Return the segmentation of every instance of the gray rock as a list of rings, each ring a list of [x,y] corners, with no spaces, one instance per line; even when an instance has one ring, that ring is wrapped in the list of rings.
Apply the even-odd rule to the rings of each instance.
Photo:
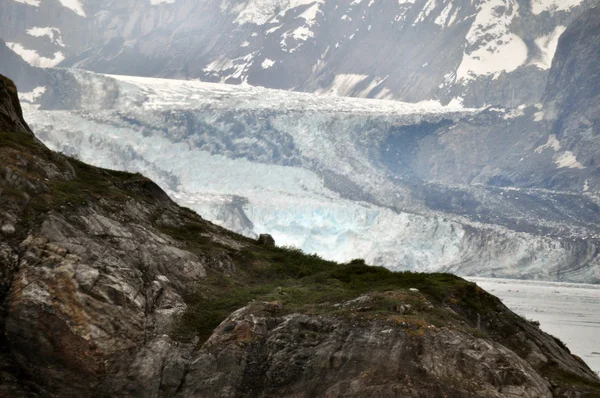
[[[269,247],[275,247],[275,241],[273,237],[271,235],[267,234],[261,234],[258,239],[258,244]]]
[[[14,226],[11,224],[4,224],[0,229],[1,233],[5,235],[10,235],[14,234],[16,230]]]

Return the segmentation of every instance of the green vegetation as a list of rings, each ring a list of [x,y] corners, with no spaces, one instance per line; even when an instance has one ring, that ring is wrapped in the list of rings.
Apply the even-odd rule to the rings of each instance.
[[[187,298],[189,306],[178,327],[178,333],[182,339],[200,333],[201,338],[206,339],[218,324],[234,311],[254,300],[261,302],[281,301],[284,305],[283,314],[296,312],[315,314],[329,313],[343,316],[349,313],[336,304],[356,298],[366,293],[405,292],[401,300],[394,296],[377,296],[375,301],[361,314],[366,317],[394,313],[398,306],[405,303],[417,305],[422,295],[409,291],[416,288],[436,307],[446,306],[463,307],[468,311],[485,312],[498,303],[497,299],[489,295],[474,284],[449,274],[427,274],[407,272],[393,272],[381,267],[368,266],[361,259],[345,264],[339,264],[324,260],[316,255],[307,255],[296,249],[251,246],[236,256],[236,263],[246,265],[237,274],[226,277],[220,274],[215,274],[202,284],[196,293]],[[413,322],[426,316],[428,323],[443,325],[439,318],[449,316],[448,312],[435,310],[431,314],[412,317]]]
[[[26,202],[26,208],[21,221],[25,228],[20,228],[26,231],[35,225],[44,214],[51,210],[59,211],[63,209],[94,203],[96,205],[103,202],[107,206],[114,206],[134,198],[138,200],[147,201],[152,199],[147,187],[155,184],[142,175],[98,168],[50,151],[32,136],[25,133],[12,133],[0,132],[0,156],[17,178],[13,178],[15,185],[2,187],[1,204],[8,206],[8,202]],[[48,172],[57,177],[47,179]]]

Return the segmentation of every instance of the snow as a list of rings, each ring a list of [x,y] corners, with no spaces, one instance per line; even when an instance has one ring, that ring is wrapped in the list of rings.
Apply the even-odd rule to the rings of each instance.
[[[570,151],[565,151],[564,153],[559,155],[555,157],[554,161],[558,168],[586,169],[586,167],[579,163],[574,153]]]
[[[583,0],[531,0],[531,8],[533,14],[538,15],[546,11],[554,12],[555,11],[566,11],[581,4]]]
[[[540,55],[538,59],[534,62],[534,65],[543,70],[547,70],[550,69],[558,44],[559,39],[561,35],[565,32],[566,28],[565,26],[557,26],[553,32],[547,35],[535,39],[535,43],[538,47],[540,51]]]
[[[238,14],[234,22],[240,25],[248,24],[263,25],[278,15],[285,15],[290,10],[300,6],[315,4],[321,4],[325,0],[249,0],[233,9],[228,10]],[[228,11],[227,2],[223,2],[222,11]],[[309,16],[313,12],[316,16],[316,11],[310,11]]]
[[[452,2],[448,2],[445,7],[442,11],[434,21],[434,23],[440,26],[445,27],[452,25],[456,18],[458,11],[458,7],[456,7],[454,14],[450,14],[455,7],[455,4]]]
[[[61,37],[61,33],[60,29],[51,27],[35,27],[27,30],[26,33],[31,36],[36,37],[48,37],[52,43],[60,46],[61,47],[65,47]]]
[[[545,116],[545,112],[541,111],[534,113],[534,120],[535,122],[539,122],[543,121]]]
[[[550,135],[546,144],[542,145],[535,149],[535,152],[539,154],[543,153],[547,149],[552,149],[556,153],[553,158],[554,162],[558,168],[586,169],[586,167],[579,163],[574,153],[570,151],[566,151],[562,153],[558,153],[562,148],[561,144],[558,140],[554,134]],[[543,112],[541,112],[542,116],[543,119]],[[536,121],[538,118],[536,116]]]
[[[272,67],[275,63],[276,62],[268,58],[267,58],[262,62],[261,67],[264,69],[268,69]]]
[[[37,99],[43,95],[46,91],[46,87],[42,86],[39,86],[35,88],[30,92],[20,92],[19,94],[19,98],[22,102],[23,101],[31,103],[35,103]]]
[[[299,17],[304,19],[309,27],[314,25],[316,22],[317,14],[320,13],[320,3],[317,2],[304,11]]]
[[[150,0],[150,4],[152,5],[169,4],[174,4],[176,0]]]
[[[70,9],[78,15],[82,17],[86,17],[86,14],[80,0],[59,0],[61,4],[65,7]]]
[[[540,322],[541,329],[561,339],[569,348],[572,352],[580,357],[596,372],[600,372],[600,286],[584,284],[544,282],[536,281],[523,281],[502,279],[474,278],[469,279],[487,291],[497,296],[513,311],[527,319]]]
[[[549,149],[550,148],[554,150],[556,152],[560,150],[561,149],[561,145],[559,141],[557,140],[556,135],[553,134],[548,137],[547,143],[535,149],[535,152],[539,154],[543,152],[545,149]]]
[[[316,90],[315,93],[319,95],[337,96],[344,97],[371,98],[383,100],[392,100],[393,96],[389,89],[382,86],[388,78],[373,78],[367,75],[353,74],[337,74],[329,87]],[[462,108],[462,104],[453,103],[449,107],[456,109]],[[375,89],[379,89],[374,97],[372,94]],[[366,88],[364,88],[358,89],[359,84]]]
[[[40,6],[41,0],[13,0],[16,1],[16,2],[28,5],[38,7]]]
[[[47,68],[54,67],[61,63],[65,58],[62,52],[55,52],[53,58],[49,58],[41,56],[37,53],[37,51],[24,48],[21,44],[17,43],[7,42],[7,46],[13,51],[23,58],[27,62],[31,65],[36,67]]]
[[[291,35],[295,40],[304,41],[314,37],[314,33],[306,26],[302,26],[294,30]]]
[[[340,74],[335,76],[334,80],[328,89],[321,89],[317,91],[317,94],[322,94],[338,96],[351,96],[356,86],[362,82],[369,77],[368,75],[350,74]]]
[[[244,56],[233,59],[224,58],[215,60],[208,64],[203,70],[205,72],[212,75],[220,77],[220,81],[224,83],[231,78],[236,79],[241,79],[244,83],[247,79],[247,75],[248,71],[253,64],[256,52],[254,52]],[[227,74],[222,72],[230,72]]]
[[[525,107],[526,106],[522,105],[515,109],[510,109],[506,111],[505,110],[505,115],[503,117],[504,120],[508,120],[520,117],[525,115],[524,111]]]
[[[437,5],[437,1],[435,0],[427,0],[427,1],[423,8],[415,20],[413,24],[413,26],[415,26],[419,23],[424,21],[431,13],[435,8]]]
[[[503,72],[512,72],[525,63],[528,57],[528,52],[526,44],[519,36],[510,31],[510,26],[513,20],[518,14],[519,7],[516,0],[482,0],[475,19],[466,37],[467,43],[467,49],[464,53],[462,61],[456,72],[456,79],[466,82],[480,76],[487,76],[492,75],[495,79]]]
[[[396,101],[380,100],[367,100],[356,98],[332,97],[322,97],[307,93],[268,89],[260,87],[246,87],[191,81],[129,76],[121,76],[111,75],[116,80],[134,86],[146,99],[143,105],[143,109],[170,109],[176,106],[181,108],[194,109],[206,105],[219,108],[254,109],[284,109],[288,111],[323,111],[352,114],[407,115],[414,115],[425,116],[429,114],[440,115],[455,113],[475,113],[474,109],[466,109],[462,105],[444,106],[437,101],[425,101],[417,103],[408,103]]]

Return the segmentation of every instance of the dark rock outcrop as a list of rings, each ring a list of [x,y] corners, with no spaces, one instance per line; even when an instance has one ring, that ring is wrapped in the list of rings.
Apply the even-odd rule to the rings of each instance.
[[[275,241],[273,237],[271,235],[267,234],[261,234],[258,239],[258,244],[265,246],[271,247],[275,247]]]
[[[23,117],[21,106],[17,94],[17,89],[13,81],[5,77],[0,75],[0,130],[8,131],[15,130],[24,133],[33,134]]]

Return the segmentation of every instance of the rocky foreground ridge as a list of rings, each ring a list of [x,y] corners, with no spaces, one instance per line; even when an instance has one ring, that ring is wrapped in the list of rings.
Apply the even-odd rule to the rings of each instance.
[[[219,228],[187,209],[179,207],[157,186],[143,176],[95,168],[46,149],[35,137],[22,118],[14,84],[3,76],[0,80],[0,374],[0,397],[261,397],[599,397],[600,380],[581,360],[569,353],[562,343],[511,312],[499,300],[472,284],[451,275],[395,273],[376,267],[369,267],[359,260],[340,265],[272,245],[268,239],[254,241]]]

